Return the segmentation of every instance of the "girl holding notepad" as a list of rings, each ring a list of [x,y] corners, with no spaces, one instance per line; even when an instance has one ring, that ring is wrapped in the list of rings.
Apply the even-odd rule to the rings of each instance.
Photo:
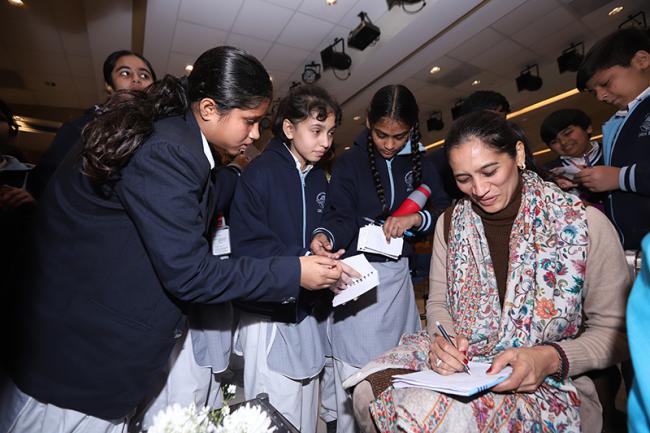
[[[231,207],[232,252],[234,257],[303,256],[307,254],[312,232],[320,223],[325,203],[328,185],[324,172],[318,162],[332,145],[334,131],[341,121],[341,108],[325,90],[317,86],[303,85],[294,89],[280,102],[274,123],[274,137],[260,156],[251,162],[240,178]],[[252,302],[248,301],[234,303],[240,312],[240,319],[235,338],[235,350],[242,350],[244,359],[244,387],[246,399],[251,399],[263,392],[268,394],[270,402],[302,433],[315,433],[318,416],[319,376],[329,353],[326,334],[327,304],[332,305],[326,291],[313,295],[302,289],[295,302],[287,303]]]
[[[357,138],[355,144],[337,160],[332,176],[323,224],[315,233],[311,246],[312,252],[323,256],[344,247],[348,256],[356,255],[359,230],[367,224],[367,218],[377,221],[384,220],[383,231],[387,239],[398,239],[408,230],[413,231],[417,237],[405,239],[400,258],[394,259],[380,255],[366,253],[366,257],[379,272],[379,287],[360,296],[357,300],[335,308],[332,317],[330,338],[332,343],[337,391],[338,420],[337,432],[351,432],[354,428],[351,400],[341,386],[344,380],[372,359],[395,345],[402,334],[420,329],[420,321],[415,302],[407,258],[412,254],[414,238],[428,235],[433,229],[433,222],[448,202],[433,164],[422,157],[423,149],[420,144],[419,109],[414,95],[403,85],[390,85],[382,88],[373,96],[367,114],[366,128]],[[432,194],[423,210],[400,217],[390,217],[412,191],[422,184],[429,185]]]

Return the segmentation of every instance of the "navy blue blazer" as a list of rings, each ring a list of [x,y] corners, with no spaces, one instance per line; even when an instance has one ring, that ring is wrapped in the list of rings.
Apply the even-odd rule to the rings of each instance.
[[[21,390],[41,401],[106,419],[120,418],[129,414],[166,375],[165,366],[185,320],[183,312],[188,303],[219,303],[239,298],[257,301],[289,301],[299,295],[300,264],[297,257],[242,258],[237,260],[222,260],[211,255],[207,234],[216,197],[209,164],[203,150],[199,127],[190,112],[186,117],[172,117],[156,122],[154,131],[123,169],[112,194],[106,198],[97,194],[80,169],[79,149],[74,149],[53,177],[41,201],[26,264],[14,322],[17,336],[11,355],[10,367],[14,381]]]

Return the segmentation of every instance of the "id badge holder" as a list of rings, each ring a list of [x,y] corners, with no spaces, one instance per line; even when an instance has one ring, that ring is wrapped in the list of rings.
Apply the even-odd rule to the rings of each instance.
[[[231,252],[230,237],[229,226],[225,224],[225,219],[221,216],[219,223],[212,240],[212,254],[215,256],[219,256],[223,259],[227,259]]]

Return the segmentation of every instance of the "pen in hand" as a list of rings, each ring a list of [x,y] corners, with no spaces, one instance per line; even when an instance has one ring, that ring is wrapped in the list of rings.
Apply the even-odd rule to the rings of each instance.
[[[457,349],[456,345],[455,345],[446,331],[442,325],[439,321],[436,321],[436,326],[444,339],[449,343],[455,348]],[[463,367],[464,371],[468,374],[471,375],[471,373],[468,366],[464,364]]]

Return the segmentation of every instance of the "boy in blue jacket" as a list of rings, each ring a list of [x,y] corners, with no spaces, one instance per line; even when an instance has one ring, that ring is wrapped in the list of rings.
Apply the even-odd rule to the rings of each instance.
[[[577,74],[577,86],[579,90],[587,90],[598,99],[614,106],[619,110],[603,125],[603,152],[605,165],[587,168],[575,175],[575,181],[594,192],[609,192],[605,207],[608,216],[617,229],[625,250],[639,250],[642,237],[650,231],[650,97],[650,36],[645,29],[627,28],[615,32],[597,42],[589,51]]]

